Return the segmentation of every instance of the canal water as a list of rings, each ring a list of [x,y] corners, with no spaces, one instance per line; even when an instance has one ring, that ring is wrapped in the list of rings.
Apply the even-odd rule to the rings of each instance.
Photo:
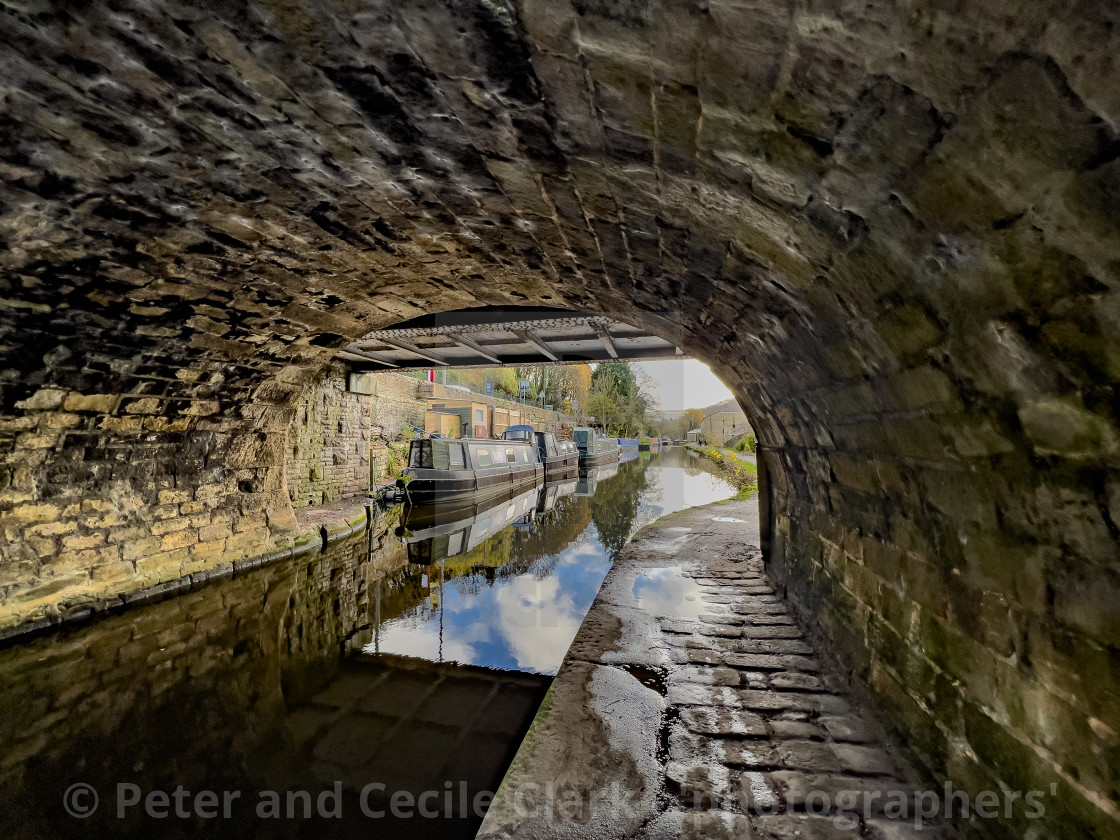
[[[670,448],[474,508],[389,510],[366,531],[310,559],[273,565],[88,625],[0,648],[0,833],[10,838],[123,837],[471,837],[616,555],[637,529],[670,512],[731,497],[735,489],[681,449]]]

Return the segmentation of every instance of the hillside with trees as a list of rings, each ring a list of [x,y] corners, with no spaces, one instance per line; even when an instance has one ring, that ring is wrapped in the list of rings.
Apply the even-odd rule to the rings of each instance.
[[[675,440],[683,440],[690,430],[698,428],[706,415],[705,410],[690,408],[685,410],[681,416],[666,423],[664,429],[666,435]]]

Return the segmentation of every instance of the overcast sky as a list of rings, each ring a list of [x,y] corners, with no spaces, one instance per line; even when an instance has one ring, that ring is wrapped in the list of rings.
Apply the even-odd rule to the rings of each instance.
[[[693,359],[642,362],[634,365],[645,371],[655,382],[654,392],[660,402],[661,409],[667,411],[702,408],[733,397],[732,393],[704,363]]]

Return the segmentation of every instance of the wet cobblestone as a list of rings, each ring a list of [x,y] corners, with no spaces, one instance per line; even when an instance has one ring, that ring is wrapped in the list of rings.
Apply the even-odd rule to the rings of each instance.
[[[608,725],[605,742],[595,742],[592,732],[603,724],[580,709],[554,706],[537,736],[574,737],[588,746],[586,753],[573,749],[559,764],[544,760],[528,746],[504,784],[480,837],[632,837],[647,840],[684,837],[819,840],[860,837],[900,840],[954,836],[942,824],[916,816],[918,785],[873,718],[814,648],[764,574],[758,549],[748,550],[744,561],[722,559],[743,556],[742,534],[718,523],[710,510],[696,509],[672,517],[675,534],[687,526],[689,538],[668,567],[642,551],[643,539],[657,539],[665,519],[638,535],[609,574],[574,648],[588,665],[617,667],[632,659],[663,674],[663,712],[660,723],[620,714],[621,728],[641,732],[660,725],[662,749],[645,777],[631,774],[638,758],[621,754]],[[578,827],[548,815],[511,819],[501,800],[522,783],[557,784],[582,770],[590,787],[613,781],[629,791],[646,790],[644,804],[628,821],[602,811]],[[670,584],[675,577],[681,593],[699,589],[699,599],[680,598],[678,615],[659,600],[657,617],[646,612],[632,599],[643,574]],[[566,663],[556,681],[566,685],[576,670]],[[621,707],[628,700],[622,695],[613,701]]]

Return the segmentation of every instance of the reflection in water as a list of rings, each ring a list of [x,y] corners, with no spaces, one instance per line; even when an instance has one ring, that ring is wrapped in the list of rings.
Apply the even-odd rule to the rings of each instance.
[[[694,579],[683,576],[681,567],[675,566],[647,570],[636,578],[632,591],[642,609],[656,615],[669,615],[685,618],[697,618],[706,612],[708,606],[701,600],[702,588]]]
[[[478,510],[454,519],[391,511],[366,532],[310,558],[267,567],[167,600],[0,650],[0,834],[14,838],[123,837],[471,837],[480,820],[459,817],[460,783],[468,800],[499,783],[548,685],[566,650],[612,561],[634,530],[665,512],[731,495],[734,489],[678,454],[623,463],[612,478],[597,476],[595,496],[576,497],[576,482],[500,503],[483,535]],[[240,791],[229,819],[151,818],[140,805],[115,814],[117,784],[135,784],[145,796],[150,791]],[[386,792],[454,787],[456,809],[449,819],[373,820],[361,811],[363,787],[380,783]],[[313,815],[304,818],[299,798],[294,818],[259,816],[256,809],[263,791],[306,791]],[[76,782],[94,786],[103,802],[95,815],[77,821],[63,810],[63,793]],[[320,795],[333,797],[337,787],[342,818],[314,815]],[[415,538],[424,527],[441,531],[407,545],[396,532],[401,525]]]
[[[419,522],[424,528],[406,530],[410,558],[421,565],[401,573],[429,596],[399,618],[382,622],[375,640],[365,648],[367,653],[379,652],[554,675],[614,559],[638,528],[667,513],[730,496],[730,486],[682,456],[667,455],[602,466],[581,474],[574,496],[553,500],[551,513],[530,516],[528,502],[537,490],[478,509],[461,510],[438,515],[424,509],[408,512],[406,526]],[[594,497],[581,497],[579,487],[594,487]],[[516,520],[520,527],[494,530]]]

